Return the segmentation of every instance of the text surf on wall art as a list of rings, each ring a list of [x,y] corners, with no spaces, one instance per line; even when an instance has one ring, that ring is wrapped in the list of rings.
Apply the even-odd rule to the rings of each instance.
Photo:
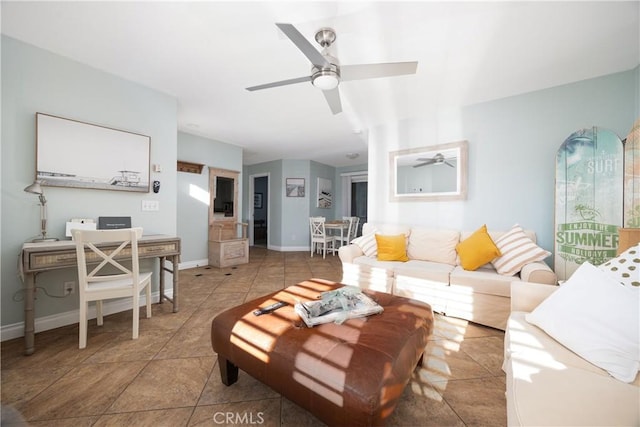
[[[619,137],[610,130],[595,127],[574,132],[566,139],[557,152],[556,163],[555,263],[556,274],[560,280],[567,279],[585,260],[596,266],[616,256],[618,244],[618,227],[622,227],[623,213],[623,144]]]

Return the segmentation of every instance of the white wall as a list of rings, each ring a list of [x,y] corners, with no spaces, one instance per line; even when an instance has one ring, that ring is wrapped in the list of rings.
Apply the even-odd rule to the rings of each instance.
[[[42,112],[150,136],[151,140],[150,162],[162,166],[164,172],[151,174],[151,180],[161,180],[160,193],[132,193],[120,191],[45,187],[49,220],[49,235],[64,239],[65,223],[72,217],[97,218],[101,216],[131,216],[133,226],[143,226],[145,233],[176,234],[176,142],[177,104],[175,98],[7,37],[2,35],[1,44],[2,87],[1,252],[2,257],[1,284],[1,323],[3,327],[23,321],[22,283],[17,271],[18,259],[23,243],[39,234],[39,210],[37,197],[22,190],[35,179],[35,112]],[[35,305],[36,318],[76,310],[78,304],[77,293],[64,298],[56,298],[39,289]],[[37,275],[36,285],[43,288],[51,295],[62,295],[62,282],[77,279],[77,272],[72,268]],[[156,212],[141,212],[142,200],[158,200],[160,209]],[[153,287],[157,290],[157,276]]]
[[[239,220],[242,216],[242,194],[243,190],[242,161],[242,151],[240,147],[182,132],[178,132],[178,160],[204,164],[201,175],[183,172],[177,172],[177,231],[182,243],[181,265],[190,266],[205,265],[208,261],[208,211],[210,198],[209,189],[209,167],[221,168],[240,172],[238,187],[239,191],[239,199],[237,209]]]
[[[486,223],[490,229],[507,229],[515,223],[536,231],[541,246],[553,252],[555,154],[562,143],[573,131],[586,127],[597,126],[610,129],[623,138],[629,131],[637,115],[638,89],[638,68],[630,71],[485,103],[443,111],[431,117],[422,117],[377,127],[370,131],[369,150],[369,198],[368,213],[370,222],[390,222],[469,230],[473,230]],[[469,179],[467,200],[447,202],[389,202],[388,152],[396,150],[441,144],[464,139],[469,140]]]

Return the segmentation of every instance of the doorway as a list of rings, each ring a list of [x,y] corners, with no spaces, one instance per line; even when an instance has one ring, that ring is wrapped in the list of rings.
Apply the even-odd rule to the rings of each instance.
[[[269,192],[268,194],[269,184],[268,175],[264,175],[260,176],[253,176],[253,209],[252,224],[253,246],[268,247],[268,222],[269,224],[268,208]]]
[[[361,236],[362,226],[367,220],[368,188],[368,174],[366,170],[359,172],[349,172],[341,174],[342,178],[343,200],[342,216],[357,216],[359,220],[358,230],[356,230],[356,236]]]
[[[361,234],[363,224],[367,222],[367,210],[368,188],[368,181],[351,182],[351,200],[350,215],[359,217],[360,219],[355,236],[360,236]]]

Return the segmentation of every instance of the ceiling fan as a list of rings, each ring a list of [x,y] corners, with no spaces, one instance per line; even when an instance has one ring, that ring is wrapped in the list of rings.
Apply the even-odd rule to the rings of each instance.
[[[451,167],[455,167],[454,165],[448,162],[445,158],[443,154],[439,153],[432,158],[419,158],[415,160],[423,162],[413,166],[413,168],[415,168],[433,164],[436,165],[440,165],[445,164]]]
[[[276,23],[277,27],[293,42],[312,63],[311,75],[249,87],[245,90],[252,91],[299,83],[310,81],[316,87],[322,90],[326,100],[333,114],[341,113],[342,109],[338,86],[341,81],[345,81],[397,76],[400,75],[415,74],[418,62],[376,63],[372,64],[340,65],[338,59],[329,54],[329,48],[336,39],[336,32],[330,28],[321,28],[315,35],[315,40],[324,49],[320,53],[292,24],[282,23]]]

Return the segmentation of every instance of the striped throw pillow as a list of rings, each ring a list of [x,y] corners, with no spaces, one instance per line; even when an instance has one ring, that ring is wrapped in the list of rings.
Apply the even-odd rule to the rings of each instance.
[[[495,243],[502,255],[491,262],[499,274],[512,276],[520,272],[525,265],[534,262],[541,261],[551,255],[551,253],[538,246],[525,234],[523,229],[516,223],[512,229],[501,237],[496,239]]]
[[[374,229],[369,233],[367,234],[352,240],[351,243],[357,245],[363,252],[365,256],[370,257],[377,257],[377,251],[376,230]]]

